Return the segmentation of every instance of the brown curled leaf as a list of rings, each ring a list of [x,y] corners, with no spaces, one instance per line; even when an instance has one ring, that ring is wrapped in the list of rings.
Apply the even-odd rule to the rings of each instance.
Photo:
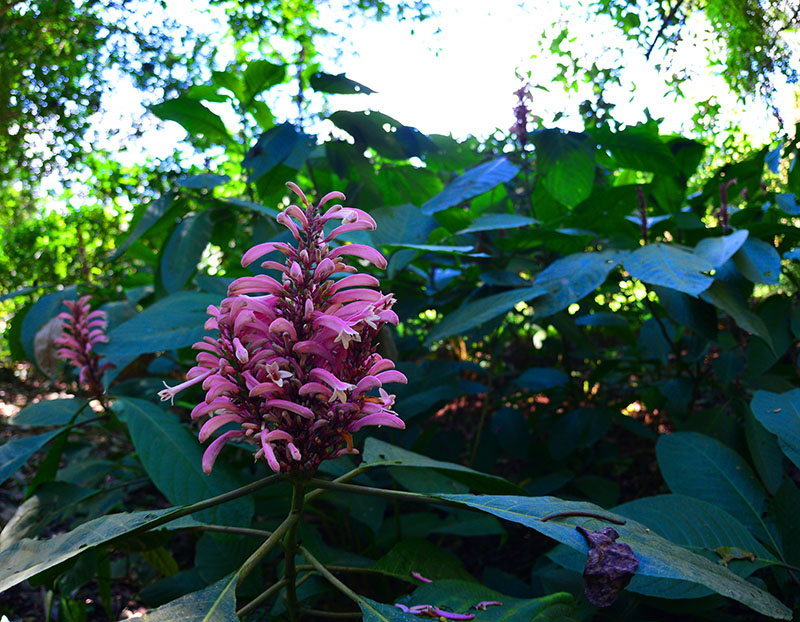
[[[638,560],[629,545],[622,543],[615,543],[620,534],[612,528],[608,527],[590,532],[580,526],[575,528],[583,535],[589,545],[588,557],[583,573],[585,585],[585,594],[589,602],[596,607],[608,607],[615,602],[621,590],[629,584],[638,566]]]

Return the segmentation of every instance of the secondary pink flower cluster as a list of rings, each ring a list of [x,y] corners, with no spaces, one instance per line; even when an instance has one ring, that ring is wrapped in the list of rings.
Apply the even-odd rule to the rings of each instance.
[[[406,382],[405,376],[394,368],[394,363],[376,353],[376,337],[384,323],[397,324],[397,315],[391,310],[395,297],[379,292],[379,280],[344,262],[346,257],[358,258],[385,270],[386,260],[375,248],[357,243],[331,247],[331,241],[344,232],[375,229],[376,223],[365,211],[336,204],[323,212],[323,207],[333,199],[346,199],[340,192],[328,193],[315,207],[295,184],[286,185],[301,198],[302,206],[290,205],[276,219],[289,229],[297,244],[268,242],[256,245],[243,255],[243,267],[272,252],[283,254],[284,262],[268,260],[260,264],[267,269],[277,271],[279,278],[266,275],[243,277],[233,282],[219,308],[210,305],[206,330],[219,330],[218,338],[207,336],[193,347],[198,348],[197,365],[187,372],[188,381],[160,392],[162,400],[171,399],[181,390],[201,382],[207,397],[192,410],[192,418],[210,415],[198,434],[202,443],[228,423],[239,427],[222,433],[207,447],[201,464],[208,474],[223,446],[234,438],[255,444],[255,459],[264,459],[273,470],[312,475],[323,460],[358,451],[353,447],[352,434],[368,424],[404,428],[404,422],[391,410],[395,398],[383,389],[383,383]],[[333,220],[342,221],[336,226],[326,233],[325,224]]]
[[[106,313],[100,310],[90,311],[90,296],[85,296],[75,301],[65,300],[64,305],[68,306],[69,312],[61,312],[57,317],[61,320],[64,333],[53,341],[61,347],[57,352],[57,356],[79,369],[79,382],[86,384],[92,394],[99,396],[103,394],[102,376],[105,371],[115,367],[114,363],[107,362],[101,365],[100,361],[102,357],[92,350],[96,343],[109,342],[104,332],[107,326]]]

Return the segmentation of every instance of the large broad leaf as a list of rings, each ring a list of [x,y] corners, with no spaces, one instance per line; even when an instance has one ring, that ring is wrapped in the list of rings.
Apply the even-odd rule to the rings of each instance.
[[[733,257],[733,261],[739,270],[746,278],[755,283],[772,284],[778,284],[780,279],[781,263],[780,257],[774,246],[762,240],[751,238],[747,240]]]
[[[675,544],[717,562],[722,560],[721,554],[729,552],[743,556],[750,554],[757,560],[725,561],[730,569],[739,576],[748,576],[771,562],[778,562],[747,530],[738,520],[720,508],[694,498],[681,495],[667,494],[639,499],[614,507],[613,512],[635,520]],[[661,598],[699,598],[712,594],[709,589],[697,584],[678,580],[649,577],[636,574],[627,589],[636,592]],[[585,557],[565,546],[558,546],[548,556],[565,567],[581,572],[585,563]]]
[[[657,127],[646,125],[640,125],[625,128],[615,133],[606,128],[596,130],[592,132],[603,149],[609,149],[618,167],[644,171],[650,171],[675,176],[680,170],[678,163],[667,145],[659,135]]]
[[[395,119],[385,114],[374,111],[349,111],[339,110],[328,117],[335,125],[349,133],[353,138],[357,146],[363,147],[368,146],[384,157],[395,159],[406,159],[415,156],[419,156],[428,151],[434,151],[438,148],[430,139],[415,128],[401,124]]]
[[[177,508],[106,515],[83,524],[71,531],[43,541],[27,539],[18,541],[0,553],[0,592],[5,590],[41,572],[77,556],[92,547],[103,544],[123,535],[143,529],[169,514],[176,512]]]
[[[512,179],[518,173],[519,168],[511,163],[504,157],[500,157],[494,160],[487,162],[468,170],[446,186],[444,190],[422,205],[422,211],[427,214],[431,214],[441,211],[484,193],[499,185]]]
[[[461,482],[478,491],[520,493],[523,489],[499,477],[482,473],[461,465],[437,460],[397,447],[371,437],[366,440],[364,450],[362,466],[371,468],[385,466],[396,466],[432,469],[446,474],[454,480]]]
[[[36,361],[34,346],[36,334],[48,321],[59,313],[68,309],[62,304],[64,300],[76,299],[77,295],[75,285],[56,292],[44,295],[35,302],[25,315],[22,322],[21,331],[22,346],[28,359],[32,361]]]
[[[767,616],[782,619],[791,619],[792,612],[771,595],[722,566],[666,540],[644,525],[586,502],[565,501],[552,497],[481,496],[476,495],[436,495],[444,499],[460,503],[492,514],[500,518],[523,524],[584,554],[589,550],[584,538],[574,527],[580,525],[590,531],[612,526],[620,535],[620,541],[630,546],[639,562],[635,576],[644,576],[682,580],[703,585],[718,593],[738,601]],[[608,517],[620,524],[583,516],[572,516],[542,521],[543,518],[562,512],[592,514]]]
[[[238,574],[222,579],[197,592],[187,594],[171,602],[146,613],[142,619],[146,622],[239,622],[240,618],[236,614],[236,581]]]
[[[429,604],[447,611],[465,614],[475,614],[476,622],[515,622],[520,621],[551,622],[577,622],[579,618],[572,595],[565,593],[557,593],[539,598],[529,599],[516,598],[500,593],[478,584],[454,580],[442,580],[420,586],[409,596],[398,601],[407,606]],[[502,603],[502,605],[489,606],[483,611],[476,610],[474,606],[483,601],[493,601]]]
[[[773,393],[768,391],[757,391],[751,403],[751,408],[756,418],[768,431],[777,436],[780,446],[784,453],[796,466],[800,467],[800,389],[796,389],[782,394]]]
[[[151,112],[161,119],[167,121],[173,121],[178,123],[192,136],[201,135],[214,142],[223,143],[229,143],[231,138],[221,118],[195,99],[183,95],[176,98],[168,100],[150,107]]]
[[[175,228],[166,245],[161,259],[160,272],[161,281],[166,291],[171,293],[182,290],[196,270],[203,252],[210,241],[212,230],[211,211],[204,211],[198,214],[189,215]]]
[[[713,270],[712,264],[704,258],[673,245],[658,243],[653,243],[644,246],[627,255],[623,261],[624,268],[634,277],[646,283],[665,286],[695,296],[707,289],[713,281],[712,277],[702,274]]]
[[[225,493],[241,485],[238,477],[222,460],[218,460],[211,474],[207,475],[201,470],[203,448],[194,436],[179,423],[175,415],[143,400],[122,397],[117,403],[122,405],[133,443],[144,467],[158,489],[174,504],[189,504]],[[249,526],[254,510],[252,497],[242,497],[229,503],[206,510],[195,515],[198,520],[219,524]],[[236,451],[231,447],[227,451]]]
[[[0,484],[17,471],[26,463],[29,458],[52,439],[63,431],[63,429],[57,429],[38,435],[19,438],[6,441],[0,448]]]
[[[542,177],[543,183],[549,194],[559,202],[572,208],[590,196],[593,184],[595,166],[594,145],[590,136],[582,133],[566,132],[556,129],[546,129],[534,133],[533,141],[536,148],[537,166]]]
[[[7,419],[7,423],[13,425],[46,426],[62,426],[68,424],[79,410],[87,404],[86,399],[76,398],[64,398],[66,399],[45,400],[27,406],[13,416]],[[91,409],[84,409],[83,415],[88,418],[96,415]]]
[[[726,313],[743,329],[758,336],[772,347],[772,339],[769,331],[761,318],[750,310],[746,299],[738,289],[723,281],[715,280],[711,286],[700,295],[702,299],[712,304]]]
[[[179,292],[162,299],[108,333],[109,343],[103,348],[98,348],[99,352],[111,359],[134,356],[139,354],[169,350],[189,346],[202,339],[206,332],[203,326],[208,317],[206,310],[209,305],[219,304],[219,296],[197,292]]]
[[[346,77],[344,73],[335,75],[322,72],[318,72],[309,78],[309,83],[312,88],[318,91],[331,94],[371,94],[377,92],[372,89],[360,83]]]
[[[211,190],[230,181],[230,177],[227,175],[214,174],[210,173],[204,173],[180,178],[175,182],[177,186],[193,189]]]
[[[367,598],[361,597],[358,602],[360,608],[363,614],[362,622],[419,622],[420,618],[410,613],[403,612],[402,610],[394,606],[376,602]]]
[[[261,134],[256,143],[247,153],[242,162],[242,166],[250,171],[249,180],[254,180],[266,174],[280,164],[297,169],[301,168],[310,150],[310,141],[309,137],[289,123],[283,123],[272,128]]]
[[[617,265],[622,253],[611,250],[597,252],[588,252],[572,254],[555,261],[536,276],[534,283],[545,288],[547,294],[534,302],[534,317],[538,319],[546,317],[564,309],[591,293],[604,283],[610,271]]]
[[[148,204],[142,216],[136,224],[135,228],[109,258],[109,261],[117,258],[134,242],[160,220],[172,206],[175,198],[175,193],[169,192],[155,199]]]
[[[460,234],[470,233],[494,230],[506,230],[528,226],[538,223],[535,219],[519,215],[503,213],[505,214],[486,214],[473,221],[470,226],[458,232]]]
[[[739,250],[746,241],[748,237],[748,230],[740,230],[726,236],[711,238],[706,238],[700,241],[694,249],[694,253],[706,259],[715,269],[719,268]]]
[[[286,73],[285,65],[277,65],[265,60],[257,60],[249,62],[247,67],[243,73],[242,78],[244,89],[242,103],[246,106],[259,94],[265,90],[283,81]]]
[[[434,217],[423,213],[418,207],[408,204],[391,207],[385,207],[370,211],[377,224],[377,229],[369,234],[374,245],[420,244],[426,242],[429,235],[438,225]]]
[[[541,295],[546,294],[547,290],[540,286],[536,285],[527,287],[515,289],[468,302],[453,312],[447,315],[431,332],[427,339],[426,344],[454,335],[464,334],[482,324],[513,309],[518,303],[531,300]]]
[[[734,451],[713,438],[695,432],[681,432],[661,436],[656,447],[658,463],[663,477],[672,492],[697,498],[718,506],[727,511],[758,536],[765,538],[768,532],[761,517],[767,502],[766,492],[747,463]]]
[[[420,538],[402,540],[394,545],[388,553],[379,559],[373,567],[375,571],[407,581],[413,581],[411,572],[416,572],[429,579],[458,579],[471,582],[475,580],[463,567],[456,557],[425,539]]]

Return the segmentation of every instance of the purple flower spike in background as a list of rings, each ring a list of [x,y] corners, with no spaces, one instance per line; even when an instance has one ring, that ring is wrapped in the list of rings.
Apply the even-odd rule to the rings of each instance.
[[[234,280],[219,308],[211,306],[206,328],[220,333],[196,344],[198,364],[188,372],[186,382],[159,392],[163,401],[192,385],[201,383],[207,398],[192,411],[192,418],[211,415],[199,433],[203,443],[219,428],[233,422],[240,428],[226,431],[211,442],[203,457],[203,470],[209,473],[224,444],[233,438],[253,443],[255,459],[264,459],[273,471],[312,475],[322,461],[358,451],[353,447],[352,434],[367,424],[404,428],[404,422],[391,410],[395,397],[384,390],[384,383],[406,382],[405,376],[394,368],[394,363],[376,353],[376,336],[384,324],[397,324],[393,295],[380,292],[378,279],[345,262],[368,262],[384,270],[387,261],[377,249],[361,244],[329,245],[340,233],[375,229],[377,223],[364,211],[329,202],[346,198],[339,191],[327,194],[314,206],[294,183],[287,184],[303,204],[289,206],[276,219],[290,230],[296,245],[268,241],[254,246],[243,255],[243,267],[268,254],[281,253],[284,262],[264,261],[261,266],[277,272],[276,277],[260,275]],[[342,221],[327,233],[322,229],[328,220]]]
[[[86,385],[91,393],[98,397],[104,393],[102,378],[104,371],[116,367],[111,362],[100,364],[101,357],[92,349],[95,344],[109,341],[104,332],[107,326],[106,313],[100,310],[90,311],[90,296],[85,296],[76,301],[63,301],[70,311],[60,313],[57,317],[61,320],[64,333],[54,340],[57,345],[61,346],[57,353],[58,357],[79,369],[79,382]]]

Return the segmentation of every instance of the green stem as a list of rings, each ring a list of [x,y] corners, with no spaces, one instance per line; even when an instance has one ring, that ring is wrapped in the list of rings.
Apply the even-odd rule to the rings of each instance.
[[[285,559],[284,572],[284,579],[286,586],[286,603],[291,622],[295,622],[299,619],[296,586],[297,571],[295,565],[295,558],[297,547],[297,530],[303,509],[304,501],[304,486],[303,482],[295,481],[293,485],[293,493],[289,519],[292,521],[286,533],[284,540]]]
[[[403,491],[392,490],[356,485],[347,484],[335,481],[330,481],[313,478],[309,480],[309,484],[318,488],[343,492],[381,497],[395,500],[412,501],[461,509],[469,509],[469,507],[458,503],[432,497],[423,494]]]
[[[342,582],[306,549],[300,545],[299,549],[301,553],[316,570],[330,583],[349,598],[358,604],[363,602],[362,598]]]
[[[235,612],[237,616],[241,617],[250,613],[267,601],[285,585],[285,579],[282,578],[254,599]]]
[[[291,512],[284,520],[270,535],[266,540],[244,563],[238,572],[237,587],[241,585],[243,581],[258,565],[261,561],[271,550],[275,545],[279,543],[284,536],[297,520],[297,516]]]
[[[333,480],[334,483],[345,483],[356,477],[365,471],[366,469],[360,466],[352,470]],[[321,488],[316,490],[306,493],[305,498],[305,502],[308,503],[315,498],[325,492],[325,490]]]

